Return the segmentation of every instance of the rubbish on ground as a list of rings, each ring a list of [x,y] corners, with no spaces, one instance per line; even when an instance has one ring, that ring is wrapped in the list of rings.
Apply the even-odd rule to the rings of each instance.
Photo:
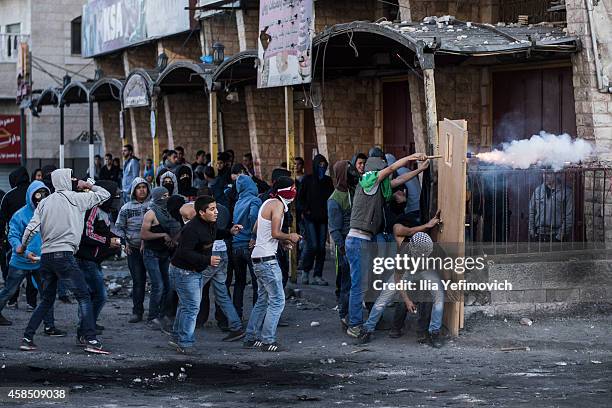
[[[320,323],[318,321],[315,321],[311,322],[310,326],[312,327],[316,327],[320,326]]]
[[[533,322],[531,319],[525,317],[520,319],[520,323],[521,325],[532,326]]]
[[[522,346],[518,347],[503,347],[499,350],[504,352],[513,351],[530,351],[530,347],[526,346]]]

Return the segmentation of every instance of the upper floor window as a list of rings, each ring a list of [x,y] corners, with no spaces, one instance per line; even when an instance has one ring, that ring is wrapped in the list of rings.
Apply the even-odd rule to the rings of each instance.
[[[81,24],[82,18],[79,16],[71,21],[71,55],[81,55]]]

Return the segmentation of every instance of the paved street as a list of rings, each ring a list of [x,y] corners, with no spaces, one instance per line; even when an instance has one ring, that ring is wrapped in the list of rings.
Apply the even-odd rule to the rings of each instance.
[[[0,327],[0,386],[67,387],[70,391],[68,404],[36,401],[25,405],[36,407],[47,405],[117,407],[277,407],[295,405],[312,407],[349,406],[507,406],[532,405],[537,400],[540,406],[603,406],[610,401],[612,364],[612,316],[583,312],[572,317],[536,319],[531,327],[519,325],[518,319],[501,320],[479,315],[469,318],[460,337],[449,341],[441,351],[416,343],[413,332],[399,339],[390,339],[384,331],[378,332],[373,342],[365,346],[356,345],[339,329],[332,287],[310,287],[304,289],[302,298],[288,300],[285,315],[291,326],[279,329],[279,340],[290,348],[289,352],[270,354],[242,349],[240,343],[222,343],[223,333],[214,326],[197,330],[198,355],[182,357],[167,345],[167,336],[142,324],[127,324],[131,300],[122,296],[111,296],[103,312],[102,324],[106,326],[105,334],[100,337],[113,354],[109,356],[86,355],[74,345],[73,322],[77,305],[58,304],[56,311],[57,326],[70,330],[69,338],[48,338],[40,334],[36,339],[41,351],[28,353],[18,351],[18,339],[29,315],[24,309],[5,311],[6,316],[14,321],[14,327]],[[107,275],[122,276],[125,272],[121,263],[105,269]],[[501,347],[526,346],[530,351],[501,352]],[[321,325],[311,327],[316,320]]]

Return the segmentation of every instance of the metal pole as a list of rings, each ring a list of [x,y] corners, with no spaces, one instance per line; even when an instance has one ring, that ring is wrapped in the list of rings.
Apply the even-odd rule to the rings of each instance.
[[[94,135],[93,112],[93,100],[94,99],[90,98],[89,103],[89,177],[93,179],[95,174],[94,163]]]
[[[290,86],[285,86],[284,90],[285,108],[286,152],[287,167],[291,172],[291,177],[295,180],[297,175],[296,172],[294,160],[295,156],[295,133],[293,95],[293,88]],[[297,247],[292,250],[288,250],[289,262],[290,271],[289,271],[291,282],[296,283],[297,281]],[[295,206],[294,204],[291,209],[292,215],[292,224],[289,232],[296,232],[296,222],[297,224]]]
[[[26,121],[25,112],[25,108],[21,107],[20,110],[20,153],[21,157],[20,158],[20,162],[21,166],[25,167],[27,166],[26,153],[26,126],[25,119]]]
[[[213,166],[217,161],[217,156],[219,148],[219,144],[218,135],[219,134],[218,121],[217,92],[211,91],[209,97],[209,133],[210,137],[209,142],[209,148],[211,156],[211,160],[210,165]]]
[[[60,103],[60,135],[59,158],[59,168],[64,168],[65,166],[65,162],[64,139],[65,130],[64,121],[64,105]]]

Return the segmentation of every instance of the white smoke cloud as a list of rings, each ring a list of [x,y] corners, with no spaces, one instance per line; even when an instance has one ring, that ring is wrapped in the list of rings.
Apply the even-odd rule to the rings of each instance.
[[[556,135],[542,131],[539,135],[533,135],[530,139],[518,140],[503,144],[503,150],[497,150],[476,154],[479,160],[513,168],[526,169],[533,165],[551,167],[555,170],[559,170],[569,163],[576,163],[587,160],[593,153],[593,146],[588,142],[582,139],[572,139],[568,134]]]

